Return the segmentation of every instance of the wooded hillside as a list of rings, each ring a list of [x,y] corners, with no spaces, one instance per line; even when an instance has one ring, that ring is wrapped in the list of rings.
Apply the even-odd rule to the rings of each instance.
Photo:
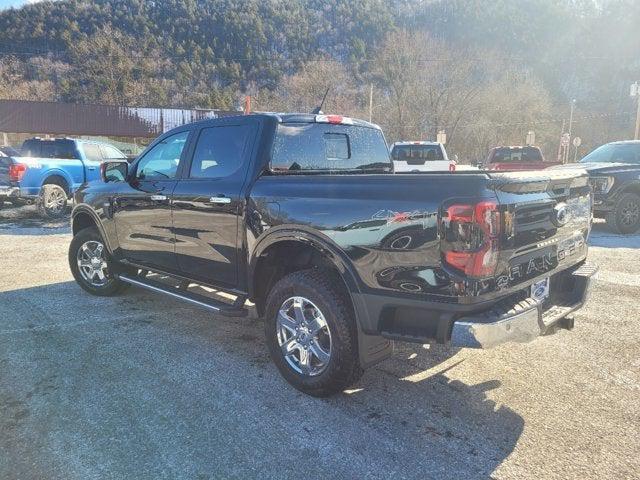
[[[640,78],[640,2],[629,0],[494,0],[393,0],[185,0],[148,1],[140,0],[69,0],[38,3],[0,12],[0,97],[114,104],[233,108],[245,94],[253,95],[255,107],[266,110],[304,110],[312,108],[329,86],[328,109],[368,118],[370,89],[373,85],[373,120],[383,125],[389,138],[433,138],[438,130],[446,130],[452,146],[465,157],[483,157],[488,146],[497,143],[522,143],[527,130],[534,130],[551,157],[572,99],[577,99],[574,130],[583,136],[588,146],[631,135],[636,108],[628,95],[629,85]]]

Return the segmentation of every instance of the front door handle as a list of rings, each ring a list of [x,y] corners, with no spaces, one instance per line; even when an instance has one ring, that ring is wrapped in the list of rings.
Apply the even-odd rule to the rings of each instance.
[[[166,195],[154,194],[156,195],[151,195],[150,198],[153,201],[164,201],[168,198],[167,197]]]
[[[211,202],[209,203],[223,204],[227,204],[231,203],[231,198],[222,196],[218,196],[220,197],[210,197],[209,201]]]

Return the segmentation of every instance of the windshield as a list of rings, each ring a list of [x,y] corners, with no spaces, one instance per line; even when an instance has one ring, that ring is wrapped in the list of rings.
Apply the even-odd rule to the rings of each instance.
[[[495,149],[491,162],[499,163],[518,162],[542,162],[543,158],[540,149],[533,147],[527,147],[523,148],[499,148]]]
[[[640,143],[630,143],[624,144],[606,144],[596,149],[580,160],[581,163],[593,163],[597,162],[614,163],[640,163]]]
[[[387,147],[382,132],[378,129],[360,126],[334,125],[319,123],[283,123],[278,126],[272,154],[271,169],[276,172],[315,171],[345,171],[364,170],[391,171],[391,164]]]
[[[442,149],[439,145],[396,145],[392,150],[392,159],[398,161],[406,161],[409,163],[418,159],[422,164],[426,161],[433,161],[444,160],[444,157]]]

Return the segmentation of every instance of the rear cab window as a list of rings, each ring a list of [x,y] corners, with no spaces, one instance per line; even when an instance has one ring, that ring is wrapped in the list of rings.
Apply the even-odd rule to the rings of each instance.
[[[36,139],[32,139],[24,142],[21,151],[21,155],[25,157],[47,158],[58,159],[72,159],[79,160],[80,158],[74,141],[65,139],[46,140]]]
[[[441,161],[445,160],[441,145],[397,145],[393,148],[391,156],[394,161],[404,161],[409,164],[416,163],[422,164],[428,161]]]
[[[540,149],[533,147],[525,147],[523,148],[497,148],[494,152],[490,163],[499,163],[522,162],[526,163],[533,162],[544,162]]]
[[[382,133],[379,129],[367,126],[357,125],[291,122],[278,124],[271,158],[271,171],[275,173],[332,172],[390,172],[392,168],[387,146]]]

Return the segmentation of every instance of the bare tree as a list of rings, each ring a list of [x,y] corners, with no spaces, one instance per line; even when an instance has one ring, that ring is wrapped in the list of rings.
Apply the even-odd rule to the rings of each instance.
[[[438,131],[444,129],[450,138],[454,137],[459,123],[480,89],[477,79],[477,65],[472,53],[456,49],[422,32],[399,31],[391,33],[377,55],[372,71],[380,86],[386,93],[387,107],[383,122],[393,138],[435,138]]]
[[[55,90],[55,85],[50,79],[44,78],[40,75],[30,76],[28,70],[29,65],[13,57],[4,58],[0,65],[0,98],[9,99],[40,101],[51,101],[56,99]]]
[[[361,115],[364,101],[364,96],[358,88],[352,74],[344,65],[337,61],[325,58],[320,58],[303,64],[298,72],[284,79],[280,87],[274,91],[260,91],[256,97],[256,103],[254,109],[261,110],[299,112],[310,112],[319,105],[326,92],[327,96],[322,111],[355,116]]]

